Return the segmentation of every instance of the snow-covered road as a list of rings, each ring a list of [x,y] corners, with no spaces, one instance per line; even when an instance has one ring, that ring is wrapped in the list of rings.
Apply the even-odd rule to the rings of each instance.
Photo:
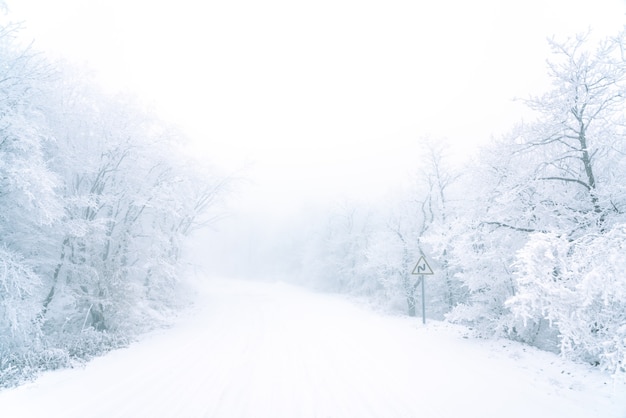
[[[483,341],[463,338],[463,329],[434,321],[423,327],[420,320],[380,315],[333,296],[315,294],[286,285],[236,281],[214,280],[203,285],[197,306],[182,318],[173,328],[152,333],[129,348],[116,351],[93,361],[84,368],[47,373],[35,382],[0,393],[0,416],[4,418],[33,417],[59,418],[174,417],[272,418],[329,417],[335,418],[458,417],[513,417],[626,418],[626,386],[617,384],[591,368],[569,364],[552,355],[506,341]]]

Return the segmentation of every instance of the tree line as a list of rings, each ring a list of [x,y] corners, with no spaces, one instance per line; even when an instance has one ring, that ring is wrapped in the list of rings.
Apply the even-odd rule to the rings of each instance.
[[[552,84],[545,94],[524,100],[535,117],[513,128],[510,133],[492,142],[462,168],[451,164],[443,141],[426,141],[422,156],[428,156],[428,163],[420,172],[408,199],[399,200],[385,210],[351,204],[333,213],[305,251],[302,263],[310,267],[309,259],[322,260],[314,277],[315,286],[365,296],[383,305],[415,314],[417,282],[411,271],[420,254],[428,254],[438,274],[427,281],[426,292],[430,316],[469,325],[479,336],[501,336],[555,351],[573,359],[598,365],[613,373],[624,373],[626,358],[626,185],[626,122],[625,118],[626,78],[625,34],[621,34],[593,43],[587,33],[563,41],[549,40],[553,53],[547,67]]]
[[[184,136],[127,98],[103,94],[80,73],[52,63],[17,40],[19,26],[2,22],[0,34],[0,387],[12,385],[40,370],[67,366],[76,360],[85,359],[126,343],[136,334],[164,321],[181,304],[178,289],[182,245],[192,231],[211,221],[218,203],[229,182],[184,155]]]

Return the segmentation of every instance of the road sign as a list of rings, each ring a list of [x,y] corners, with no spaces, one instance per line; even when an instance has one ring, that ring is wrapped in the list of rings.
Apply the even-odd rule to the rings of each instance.
[[[420,278],[422,290],[422,320],[424,325],[426,323],[425,308],[425,296],[424,275],[433,275],[434,273],[432,269],[427,262],[423,254],[419,259],[412,272],[413,275],[420,275]]]
[[[433,271],[427,262],[424,256],[422,255],[415,266],[412,272],[412,274],[417,275],[433,275],[434,273]]]

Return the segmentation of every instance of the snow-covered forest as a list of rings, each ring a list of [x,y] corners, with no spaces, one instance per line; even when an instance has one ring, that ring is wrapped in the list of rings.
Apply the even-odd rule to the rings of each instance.
[[[468,416],[499,416],[528,393],[531,400],[516,416],[568,411],[580,415],[624,409],[616,393],[626,381],[626,29],[607,37],[592,31],[547,39],[551,54],[545,66],[549,87],[516,100],[525,107],[518,124],[490,140],[450,135],[479,114],[483,124],[501,125],[493,109],[472,95],[482,87],[458,88],[469,82],[483,83],[492,76],[470,71],[473,50],[454,58],[457,33],[440,44],[428,41],[430,15],[421,11],[422,31],[399,30],[392,38],[418,38],[414,63],[400,44],[378,41],[384,31],[369,33],[379,10],[365,8],[357,26],[348,25],[356,6],[349,4],[325,21],[332,7],[287,10],[288,19],[271,20],[285,5],[262,8],[252,1],[245,13],[220,4],[204,16],[191,6],[154,5],[154,10],[176,16],[131,26],[141,33],[129,55],[157,54],[166,72],[154,71],[165,96],[191,98],[171,102],[169,107],[194,116],[205,138],[190,138],[188,127],[176,127],[132,94],[111,93],[84,69],[51,58],[20,35],[23,29],[0,0],[0,246],[0,399],[19,411],[31,394],[54,398],[56,416],[66,416],[67,387],[79,392],[87,375],[100,384],[69,410],[78,417],[110,395],[114,401],[98,412],[102,416],[175,416],[417,416],[416,391],[434,416],[458,416],[479,397],[489,413],[474,408]],[[397,132],[382,115],[376,125],[358,108],[343,111],[344,103],[371,102],[375,120],[383,107],[406,118],[385,94],[360,88],[379,83],[383,92],[403,90],[390,80],[411,73],[412,65],[429,68],[415,78],[423,113]],[[385,175],[393,164],[373,164],[394,146],[416,161],[402,184]],[[373,179],[384,185],[385,197],[325,199],[335,183],[365,189]],[[24,385],[44,372],[87,364],[97,356],[95,374],[45,373],[39,393]],[[227,153],[266,157],[269,168],[229,167]],[[385,27],[416,26],[403,3],[386,14]],[[444,113],[443,125],[459,125],[441,136],[421,126],[425,120]],[[226,196],[246,206],[248,217],[227,216],[222,229]],[[224,169],[262,174],[237,183],[238,195]],[[97,9],[143,16],[153,3],[133,2],[137,10],[108,8]],[[171,42],[147,42],[171,22]],[[414,272],[422,256],[435,273],[424,277]],[[385,61],[370,74],[354,71],[377,61]],[[215,146],[219,169],[202,154]],[[134,394],[121,396],[113,388],[127,370],[130,377],[116,388]],[[310,13],[329,25],[325,38]],[[409,127],[412,139],[393,140]],[[49,404],[42,402],[30,411],[35,416]],[[501,59],[485,51],[490,66]],[[425,310],[428,326],[415,319]],[[493,26],[494,34],[506,26],[506,20]],[[203,268],[190,268],[193,255]],[[270,179],[274,188],[255,187]],[[367,140],[381,145],[366,151]],[[472,21],[457,17],[452,26]],[[174,35],[185,31],[187,44]],[[495,380],[486,367],[498,368]],[[447,10],[429,11],[447,18]],[[476,109],[458,109],[476,101]]]
[[[228,181],[185,156],[183,136],[126,98],[106,96],[80,72],[51,62],[18,40],[19,26],[3,20],[0,35],[0,387],[11,385],[39,370],[69,366],[74,359],[85,359],[125,344],[136,335],[166,321],[168,314],[182,303],[177,289],[182,262],[181,249],[187,236],[196,228],[211,221]]]
[[[426,300],[429,316],[468,325],[481,337],[505,337],[563,354],[568,358],[597,365],[613,374],[624,374],[626,358],[626,246],[626,124],[626,62],[624,52],[626,39],[624,33],[594,42],[589,34],[549,42],[553,52],[546,68],[552,82],[549,92],[524,100],[534,116],[511,129],[510,134],[495,140],[464,165],[453,164],[449,156],[456,140],[425,139],[421,159],[427,162],[402,197],[386,205],[346,203],[330,215],[313,235],[302,255],[303,282],[314,276],[314,286],[365,297],[382,306],[414,315],[420,303],[419,277],[411,274],[420,253],[429,257],[437,275],[426,278]]]

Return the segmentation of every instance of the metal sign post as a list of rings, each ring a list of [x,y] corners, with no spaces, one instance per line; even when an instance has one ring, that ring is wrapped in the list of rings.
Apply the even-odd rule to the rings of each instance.
[[[425,317],[425,286],[424,281],[425,283],[424,277],[425,276],[421,275],[421,279],[422,283],[421,282],[422,294],[422,314],[423,324],[427,323],[426,322]]]
[[[422,316],[423,324],[427,323],[426,322],[425,307],[425,284],[424,275],[431,275],[435,274],[422,254],[412,272],[413,275],[418,275],[420,276],[422,295]]]

